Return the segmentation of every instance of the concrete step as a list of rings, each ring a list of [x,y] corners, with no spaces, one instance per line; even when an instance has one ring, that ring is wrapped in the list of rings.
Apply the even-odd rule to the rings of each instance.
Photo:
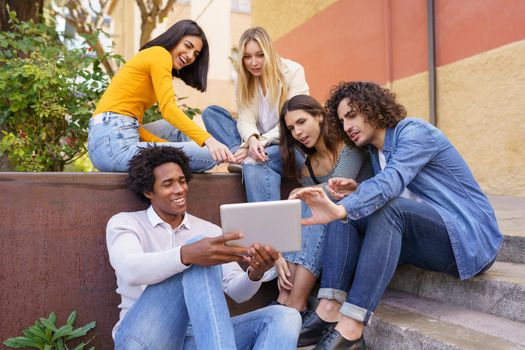
[[[396,272],[389,286],[390,289],[406,292],[440,301],[463,306],[470,309],[488,313],[518,321],[525,322],[525,264],[519,264],[504,262],[496,262],[488,271],[468,280],[463,281],[442,273],[427,271],[407,265],[400,266]]]
[[[489,196],[489,199],[495,210],[499,228],[504,235],[504,239],[497,258],[498,261],[502,261],[518,263],[525,263],[525,198],[498,196]]]
[[[504,239],[497,257],[497,261],[509,262],[525,264],[525,234],[510,234],[504,233]]]
[[[525,323],[518,322],[485,313],[470,310],[461,306],[445,303],[400,292],[387,291],[376,311],[370,325],[365,328],[365,338],[370,349],[377,350],[395,350],[402,349],[409,350],[422,349],[429,350],[470,349],[474,350],[487,349],[525,349]]]

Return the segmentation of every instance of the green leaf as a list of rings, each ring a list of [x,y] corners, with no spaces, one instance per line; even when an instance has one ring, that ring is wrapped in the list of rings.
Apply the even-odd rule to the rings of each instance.
[[[37,320],[36,320],[33,326],[30,327],[26,330],[35,336],[43,340],[44,341],[49,341],[51,338],[46,335],[44,331],[44,326]]]
[[[59,350],[66,350],[65,346],[64,345],[63,339],[58,339],[56,343],[56,349]]]
[[[48,319],[44,318],[40,318],[40,321],[47,329],[52,331],[55,332],[57,331],[57,327]]]
[[[55,313],[53,312],[52,311],[48,317],[48,319],[54,326],[56,323],[57,317]]]
[[[69,316],[66,323],[72,326],[73,326],[74,323],[77,317],[77,313],[76,310],[73,310]]]
[[[54,342],[58,339],[62,337],[64,337],[70,334],[73,329],[73,328],[71,325],[67,324],[58,329],[55,333],[52,338],[52,342]]]
[[[23,335],[36,341],[40,343],[48,341],[48,339],[45,334],[43,330],[36,326],[32,326],[22,332]]]
[[[84,349],[85,345],[83,342],[79,344],[74,348],[71,350],[80,350]]]
[[[20,337],[11,338],[7,339],[3,344],[10,347],[15,348],[20,348],[29,347],[39,349],[41,349],[40,345],[36,342],[33,340],[26,337],[18,336]]]
[[[88,331],[92,329],[96,326],[96,322],[94,321],[87,324],[72,331],[66,338],[66,340],[70,340],[73,339],[86,335]]]

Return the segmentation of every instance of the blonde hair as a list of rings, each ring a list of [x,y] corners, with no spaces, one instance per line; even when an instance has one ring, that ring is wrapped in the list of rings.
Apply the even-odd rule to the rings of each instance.
[[[242,35],[239,42],[239,53],[237,57],[237,69],[238,75],[236,96],[238,105],[242,107],[249,105],[255,94],[258,82],[262,83],[266,89],[266,93],[274,104],[278,102],[278,110],[280,110],[286,99],[286,84],[281,69],[280,57],[274,48],[272,41],[268,33],[261,27],[254,27],[245,31]],[[245,69],[243,60],[245,52],[245,47],[248,42],[253,40],[258,43],[264,55],[265,62],[262,71],[261,77],[255,77]]]

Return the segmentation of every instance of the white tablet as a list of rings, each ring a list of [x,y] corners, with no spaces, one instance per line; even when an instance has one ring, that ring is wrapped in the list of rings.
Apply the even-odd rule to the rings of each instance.
[[[294,200],[288,200],[261,202],[230,204],[224,204],[220,206],[221,221],[223,232],[241,232],[246,235],[242,240],[231,241],[233,244],[247,247],[255,243],[259,243],[264,245],[268,245],[281,252],[297,251],[301,250],[301,201],[296,199]]]

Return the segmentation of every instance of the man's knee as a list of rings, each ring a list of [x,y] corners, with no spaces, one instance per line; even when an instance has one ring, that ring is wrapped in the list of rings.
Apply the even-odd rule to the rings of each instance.
[[[302,324],[302,319],[299,313],[296,309],[284,306],[275,305],[267,307],[271,309],[273,323],[274,322],[278,323],[280,329],[287,330],[291,332],[299,332],[301,328]]]
[[[394,217],[402,215],[406,208],[409,203],[410,205],[410,200],[402,197],[398,197],[393,199],[388,202],[382,207],[372,215]]]

